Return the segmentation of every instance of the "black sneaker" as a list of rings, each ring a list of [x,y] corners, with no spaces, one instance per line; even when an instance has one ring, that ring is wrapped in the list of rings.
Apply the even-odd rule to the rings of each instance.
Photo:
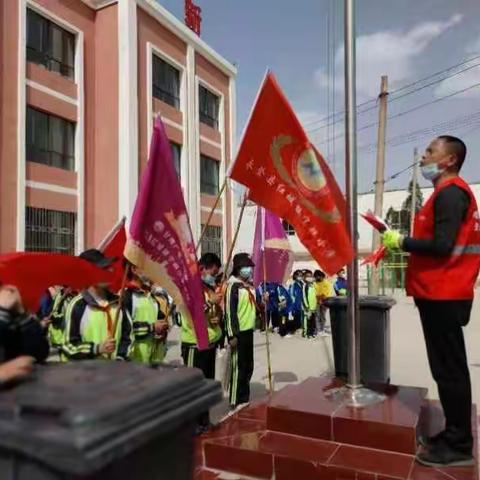
[[[433,446],[429,449],[416,455],[416,461],[421,464],[427,466],[439,468],[452,467],[469,467],[475,465],[474,459],[471,454],[468,454],[456,451],[452,449],[443,442],[438,441],[436,445]]]
[[[435,446],[442,439],[445,432],[443,431],[442,431],[437,434],[433,436],[424,436],[422,435],[418,437],[418,444],[426,448]]]

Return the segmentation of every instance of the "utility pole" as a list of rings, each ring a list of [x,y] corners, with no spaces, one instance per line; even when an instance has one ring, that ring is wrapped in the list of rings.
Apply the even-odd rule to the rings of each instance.
[[[382,76],[379,98],[379,121],[377,147],[376,172],[374,210],[375,215],[382,217],[383,211],[383,200],[385,177],[385,154],[386,132],[387,109],[388,87],[388,76]],[[373,267],[369,285],[369,295],[379,295],[379,270]],[[372,251],[374,251],[380,246],[380,234],[374,229],[372,240]]]
[[[416,146],[414,149],[414,161],[412,181],[411,207],[410,230],[410,236],[413,236],[414,222],[416,211],[417,186],[418,178],[418,150]]]

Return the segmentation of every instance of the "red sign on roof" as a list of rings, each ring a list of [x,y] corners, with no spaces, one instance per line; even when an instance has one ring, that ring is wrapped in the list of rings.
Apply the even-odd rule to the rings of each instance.
[[[198,35],[200,35],[201,25],[201,8],[193,3],[193,0],[185,0],[185,24]]]

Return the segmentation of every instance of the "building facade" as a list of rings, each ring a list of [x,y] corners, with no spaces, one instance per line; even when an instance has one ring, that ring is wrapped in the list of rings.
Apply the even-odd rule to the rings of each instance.
[[[0,55],[2,66],[0,73],[0,251],[24,250],[75,253],[97,245],[120,217],[130,215],[133,209],[140,179],[148,158],[149,143],[155,116],[161,114],[171,143],[174,162],[180,179],[191,221],[194,237],[198,239],[232,158],[235,130],[235,85],[236,69],[155,0],[0,0]],[[231,236],[232,198],[227,194],[217,208],[205,236],[204,247],[219,252],[225,251]]]

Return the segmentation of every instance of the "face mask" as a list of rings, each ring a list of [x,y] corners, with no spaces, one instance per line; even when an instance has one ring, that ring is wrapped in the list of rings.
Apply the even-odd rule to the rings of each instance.
[[[433,164],[422,165],[421,168],[421,173],[423,177],[427,180],[433,181],[434,180],[440,176],[445,170],[446,169],[439,168],[438,164],[436,163],[431,163]]]
[[[242,267],[239,272],[239,274],[242,278],[246,280],[250,279],[253,273],[253,268],[251,267]]]
[[[208,273],[203,276],[202,277],[202,281],[206,284],[213,287],[214,286],[216,285],[216,277]]]
[[[313,278],[311,277],[306,277],[306,279],[305,279],[307,283],[311,283],[313,282]]]

